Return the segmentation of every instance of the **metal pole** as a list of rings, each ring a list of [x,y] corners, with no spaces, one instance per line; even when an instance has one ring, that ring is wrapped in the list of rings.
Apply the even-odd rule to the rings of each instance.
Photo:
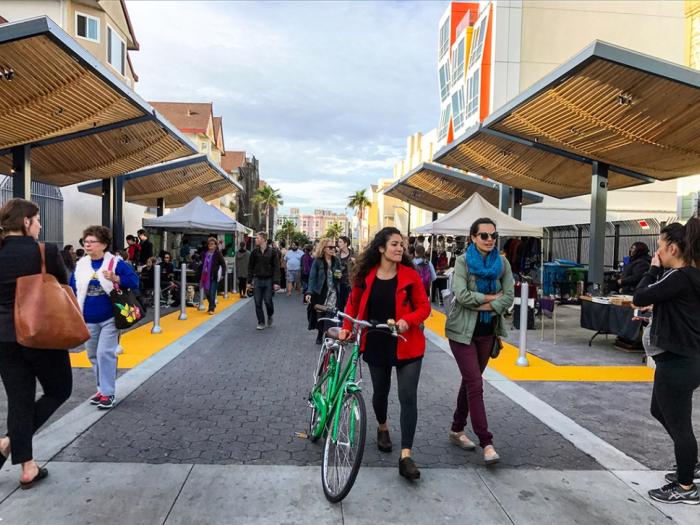
[[[436,238],[434,234],[431,235],[430,251],[429,258],[429,262],[432,262],[433,247]],[[434,282],[431,282],[429,298],[432,306]]]
[[[238,289],[238,284],[236,268],[236,262],[235,264],[237,254],[240,248],[239,245],[239,235],[237,231],[234,234],[234,261],[232,271],[233,279],[232,288],[234,293],[238,293],[242,292]]]
[[[22,198],[27,200],[31,200],[31,148],[28,144],[21,146],[12,147],[12,163],[13,195],[14,198]]]
[[[608,179],[608,165],[594,161],[592,165],[592,178],[591,195],[592,199],[589,253],[589,264],[588,281],[592,284],[594,292],[602,291],[604,279],[604,266],[606,223]]]
[[[160,326],[160,319],[161,315],[160,310],[161,281],[161,268],[159,264],[154,265],[154,315],[153,326],[151,330],[151,334],[159,334],[163,332]]]
[[[411,226],[411,204],[409,201],[408,206],[408,218],[407,223],[408,235],[410,238]]]
[[[187,267],[186,263],[181,264],[180,297],[180,313],[178,319],[181,320],[186,320],[188,317],[186,311],[186,273]]]
[[[114,202],[113,198],[114,182],[112,178],[107,178],[101,180],[101,189],[102,205],[101,209],[102,219],[102,226],[104,226],[111,229],[113,225],[112,223],[113,217],[113,210]]]
[[[529,366],[529,363],[527,359],[527,329],[529,298],[528,289],[529,287],[527,281],[521,281],[520,319],[519,336],[519,355],[516,361],[516,366]]]
[[[206,309],[204,303],[204,291],[203,286],[202,288],[200,284],[199,295],[199,302],[198,311],[205,311]]]
[[[499,191],[499,208],[501,212],[508,214],[510,202],[510,196],[511,190],[510,186],[504,184],[500,184]]]
[[[223,272],[224,276],[224,299],[228,299],[229,292],[228,289],[228,272],[229,270],[228,265]]]

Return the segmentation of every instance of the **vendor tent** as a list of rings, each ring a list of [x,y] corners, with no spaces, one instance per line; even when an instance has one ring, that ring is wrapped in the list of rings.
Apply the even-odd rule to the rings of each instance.
[[[208,204],[200,197],[196,197],[186,205],[160,217],[143,220],[144,227],[158,229],[162,229],[179,232],[184,231],[221,232],[232,232],[251,233],[250,229],[245,227],[216,208]]]
[[[501,236],[508,237],[543,237],[543,231],[541,227],[528,225],[502,212],[491,204],[480,194],[474,193],[461,205],[441,218],[431,223],[414,229],[414,233],[453,235],[468,235],[470,225],[478,218],[487,217],[494,221]]]

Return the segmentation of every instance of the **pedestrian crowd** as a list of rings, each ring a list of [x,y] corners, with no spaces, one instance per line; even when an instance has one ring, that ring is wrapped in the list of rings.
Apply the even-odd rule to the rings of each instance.
[[[505,318],[514,301],[514,276],[508,259],[500,253],[497,225],[491,218],[480,218],[469,227],[466,250],[446,260],[428,258],[425,246],[417,239],[408,239],[396,228],[382,228],[359,255],[355,255],[347,237],[321,239],[315,246],[272,242],[264,231],[257,234],[252,251],[243,242],[234,257],[240,295],[254,297],[258,331],[273,327],[275,293],[298,294],[307,308],[308,329],[316,334],[316,344],[322,344],[329,325],[316,316],[316,305],[341,310],[351,317],[379,324],[394,320],[399,339],[377,330],[367,332],[361,342],[361,355],[369,370],[373,388],[372,405],[377,424],[376,445],[381,452],[391,452],[393,445],[387,416],[392,374],[395,369],[400,410],[400,441],[399,474],[409,480],[420,479],[421,473],[412,451],[419,416],[418,393],[426,342],[423,325],[431,314],[430,298],[438,273],[451,265],[452,277],[446,297],[445,333],[461,377],[445,441],[468,452],[480,446],[485,464],[496,464],[500,459],[489,427],[483,387],[483,374],[490,360],[498,357],[508,331]],[[46,348],[37,344],[17,326],[16,311],[23,298],[16,293],[25,277],[45,273],[41,291],[66,293],[76,314],[75,334],[80,334],[94,373],[96,392],[89,401],[102,411],[116,406],[116,380],[120,330],[139,319],[139,301],[129,299],[151,276],[157,261],[167,279],[175,273],[172,255],[163,251],[156,260],[146,231],[128,237],[124,256],[110,251],[113,241],[110,229],[98,225],[84,229],[80,251],[37,242],[42,228],[37,204],[21,199],[11,199],[0,210],[0,373],[8,401],[7,433],[0,439],[0,468],[8,458],[21,467],[20,487],[30,488],[49,474],[35,462],[32,445],[33,435],[72,394],[72,374],[68,352],[75,347]],[[620,285],[633,292],[635,305],[652,313],[645,335],[645,349],[656,364],[650,411],[671,437],[677,469],[666,475],[667,484],[648,493],[653,500],[669,503],[700,503],[695,483],[700,482],[697,441],[693,432],[692,409],[693,392],[700,386],[700,325],[696,322],[700,304],[700,219],[691,219],[684,225],[675,222],[662,228],[653,257],[644,246],[635,246],[635,271],[622,277]],[[210,314],[214,314],[219,280],[227,265],[217,239],[211,236],[196,255],[185,240],[179,256],[197,264],[197,279],[207,298]],[[342,341],[351,338],[352,324],[346,320],[337,335]],[[469,420],[477,443],[465,433]],[[61,319],[46,318],[48,330]],[[35,398],[37,380],[44,393]],[[41,315],[38,307],[26,315]]]

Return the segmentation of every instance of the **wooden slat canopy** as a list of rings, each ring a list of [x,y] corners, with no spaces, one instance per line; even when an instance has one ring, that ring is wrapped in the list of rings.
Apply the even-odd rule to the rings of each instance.
[[[77,182],[114,176],[154,163],[195,153],[195,148],[183,135],[103,65],[46,16],[0,26],[0,69],[12,72],[11,79],[0,79],[0,170],[8,174],[11,167],[10,148],[28,144],[32,146],[32,179],[61,186]]]
[[[242,186],[223,170],[217,166],[205,154],[201,154],[164,163],[129,173],[124,176],[125,201],[146,206],[156,206],[157,199],[163,198],[167,207],[179,207],[189,202],[197,196],[211,200],[236,191],[243,191]],[[79,186],[79,191],[97,196],[101,196],[101,183],[97,181]]]
[[[461,204],[474,193],[478,193],[495,206],[498,206],[499,196],[499,185],[494,182],[434,163],[426,162],[419,165],[406,175],[383,191],[385,195],[397,198],[423,209],[441,213],[447,213]],[[524,191],[523,198],[523,204],[530,204],[542,201],[542,197]]]
[[[590,161],[597,161],[610,165],[609,189],[617,189],[658,179],[665,180],[700,173],[700,72],[596,40],[584,50],[490,116],[479,126],[439,152],[435,158],[444,164],[476,172],[500,182],[562,198],[590,194]]]

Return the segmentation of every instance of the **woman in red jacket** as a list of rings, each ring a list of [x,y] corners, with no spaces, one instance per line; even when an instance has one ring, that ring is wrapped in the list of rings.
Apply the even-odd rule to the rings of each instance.
[[[374,391],[372,402],[378,423],[377,444],[380,451],[389,453],[392,448],[387,422],[388,397],[390,389],[392,368],[397,367],[398,395],[400,403],[401,449],[399,472],[401,476],[412,480],[420,478],[420,472],[410,455],[417,422],[417,389],[426,342],[420,325],[430,314],[431,308],[420,277],[404,248],[404,239],[398,229],[389,227],[380,230],[356,262],[351,281],[353,287],[344,312],[352,317],[379,323],[386,323],[388,319],[396,320],[397,330],[406,339],[396,338],[379,330],[366,331],[361,344],[363,358],[369,367]],[[351,325],[347,320],[341,333],[341,339],[349,338]]]

